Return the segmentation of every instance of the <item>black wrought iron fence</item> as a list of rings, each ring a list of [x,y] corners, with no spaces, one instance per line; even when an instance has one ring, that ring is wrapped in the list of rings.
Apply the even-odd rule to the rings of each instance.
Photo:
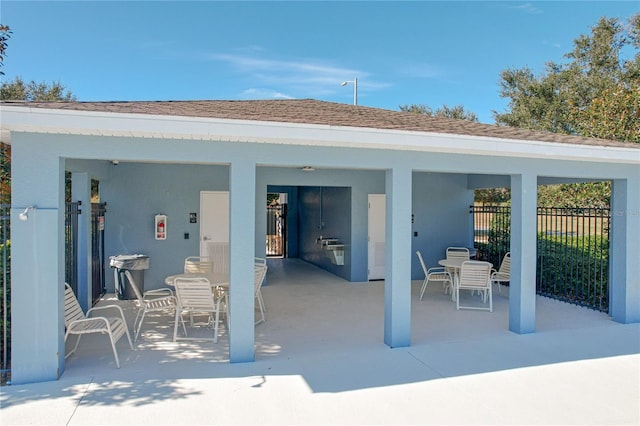
[[[10,370],[11,341],[10,336],[10,231],[10,205],[6,204],[0,204],[0,305],[0,330],[1,334],[0,365],[0,384],[7,383]]]
[[[81,201],[66,203],[65,214],[65,282],[71,286],[75,294],[78,294],[78,290],[77,286],[78,282],[78,270],[77,266],[78,256],[78,217],[81,212],[80,208],[81,204]]]
[[[608,273],[609,251],[609,209],[583,208],[544,208],[538,207],[537,290],[540,294],[580,305],[587,306],[600,311],[608,312]]]
[[[101,203],[92,203],[91,208],[92,257],[92,291],[93,301],[94,305],[105,292],[105,261],[106,261],[104,240],[105,226],[105,218],[107,202]]]
[[[536,288],[538,294],[608,313],[609,305],[608,295],[609,227],[610,210],[598,208],[572,208],[538,207],[537,212],[537,241]],[[470,207],[474,220],[474,241],[480,259],[486,260],[498,266],[505,253],[509,251],[511,211],[510,206],[483,205]]]
[[[506,253],[510,251],[510,232],[511,210],[510,206],[488,205],[471,206],[470,214],[473,214],[474,224],[474,245],[477,250],[477,259],[489,261],[497,267]]]

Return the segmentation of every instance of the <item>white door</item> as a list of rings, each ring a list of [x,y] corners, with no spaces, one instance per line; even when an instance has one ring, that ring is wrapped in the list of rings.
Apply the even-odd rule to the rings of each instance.
[[[229,243],[229,191],[200,191],[200,256],[209,256],[208,244],[214,242],[221,243],[219,242]]]
[[[386,196],[383,194],[368,194],[368,280],[385,279],[385,214]]]

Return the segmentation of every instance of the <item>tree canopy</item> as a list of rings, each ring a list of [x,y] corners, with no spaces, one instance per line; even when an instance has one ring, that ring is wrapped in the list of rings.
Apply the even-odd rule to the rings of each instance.
[[[497,124],[598,138],[640,143],[640,13],[631,17],[625,25],[615,18],[602,17],[591,29],[591,35],[581,35],[575,39],[573,50],[565,55],[566,63],[547,62],[544,74],[537,76],[527,67],[503,70],[500,77],[501,97],[510,99],[508,110],[502,113],[493,112]]]
[[[21,77],[16,77],[13,81],[3,83],[0,87],[0,100],[16,100],[39,101],[73,101],[77,98],[59,82],[53,82],[50,84],[43,82],[39,83],[33,80],[28,83],[24,82]]]
[[[565,55],[566,63],[547,62],[544,74],[537,76],[528,68],[508,69],[501,73],[501,96],[510,99],[508,110],[502,113],[493,112],[496,123],[502,125],[629,142],[640,143],[640,13],[633,16],[625,23],[613,18],[602,17],[588,35],[580,35],[574,41],[573,50]],[[611,190],[609,181],[591,183],[540,186],[538,194],[538,205],[561,207],[609,207]]]
[[[451,107],[444,105],[440,108],[434,110],[427,105],[421,104],[414,104],[410,105],[402,105],[399,107],[400,111],[405,112],[416,113],[434,117],[441,117],[457,119],[462,119],[475,122],[478,122],[478,118],[476,114],[467,110],[461,105]]]
[[[8,40],[11,36],[11,32],[10,27],[0,24],[0,75],[4,75],[1,69],[4,64],[4,59]]]

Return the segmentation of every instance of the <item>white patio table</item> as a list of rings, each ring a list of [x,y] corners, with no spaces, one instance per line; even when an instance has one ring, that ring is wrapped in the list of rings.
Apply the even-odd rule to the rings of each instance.
[[[464,259],[442,259],[438,261],[439,266],[445,266],[443,267],[450,268],[453,272],[454,286],[454,290],[459,278],[459,273],[463,262],[468,261]],[[455,292],[456,291],[452,291],[452,301],[455,301]]]
[[[453,274],[453,278],[454,282],[451,296],[452,301],[455,301],[455,287],[457,286],[458,276],[462,263],[466,260],[462,259],[442,259],[438,261],[439,265],[452,270]]]
[[[204,278],[208,279],[211,284],[214,288],[219,287],[229,287],[229,274],[225,272],[206,272],[204,273],[184,273],[167,276],[165,279],[165,284],[173,287],[174,283],[177,278]]]

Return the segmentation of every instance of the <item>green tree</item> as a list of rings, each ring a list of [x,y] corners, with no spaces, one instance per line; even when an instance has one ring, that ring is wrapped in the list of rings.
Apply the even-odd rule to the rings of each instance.
[[[574,208],[608,208],[610,204],[610,200],[611,190],[609,182],[589,182],[591,183],[547,185],[538,187],[538,206],[543,207]]]
[[[11,165],[10,161],[11,157],[11,149],[10,145],[0,142],[0,204],[10,204],[11,182]]]
[[[76,97],[59,82],[53,82],[50,84],[43,82],[39,83],[33,80],[28,83],[24,82],[21,77],[16,77],[13,81],[3,83],[0,87],[0,100],[16,100],[39,101],[75,101]]]
[[[595,98],[585,108],[573,107],[569,110],[569,120],[574,123],[576,132],[584,136],[640,143],[640,85],[636,84],[634,88],[621,85],[605,89],[599,97]]]
[[[562,64],[551,62],[547,63],[545,73],[537,77],[529,68],[503,70],[500,77],[501,97],[510,99],[508,111],[501,113],[493,112],[497,124],[590,137],[611,139],[628,142],[640,143],[640,52],[640,13],[629,19],[628,25],[623,25],[618,19],[602,17],[592,29],[589,36],[581,35],[574,40],[574,50],[564,55],[568,62]]]
[[[467,111],[462,105],[451,107],[444,105],[440,108],[434,110],[427,105],[421,104],[415,104],[411,105],[402,105],[399,107],[400,111],[421,114],[433,117],[441,117],[466,120],[475,122],[479,122],[477,115],[471,111]]]
[[[11,35],[11,31],[9,26],[4,25],[0,24],[0,69],[4,64],[4,58],[6,53],[7,43]],[[0,75],[4,75],[4,72],[0,70]]]
[[[536,77],[529,68],[507,69],[501,73],[501,96],[510,99],[508,111],[501,113],[494,112],[496,124],[627,142],[640,143],[640,13],[629,18],[627,25],[614,18],[601,18],[588,35],[581,35],[575,39],[573,50],[564,55],[568,62],[562,64],[551,62],[547,63],[545,73]],[[611,187],[608,181],[581,184],[550,185],[539,187],[538,204],[542,206],[571,207],[604,207],[609,205]]]
[[[486,189],[479,189],[475,190],[475,194],[474,199],[476,203],[489,204],[499,204],[506,203],[510,201],[510,188],[488,188]]]

